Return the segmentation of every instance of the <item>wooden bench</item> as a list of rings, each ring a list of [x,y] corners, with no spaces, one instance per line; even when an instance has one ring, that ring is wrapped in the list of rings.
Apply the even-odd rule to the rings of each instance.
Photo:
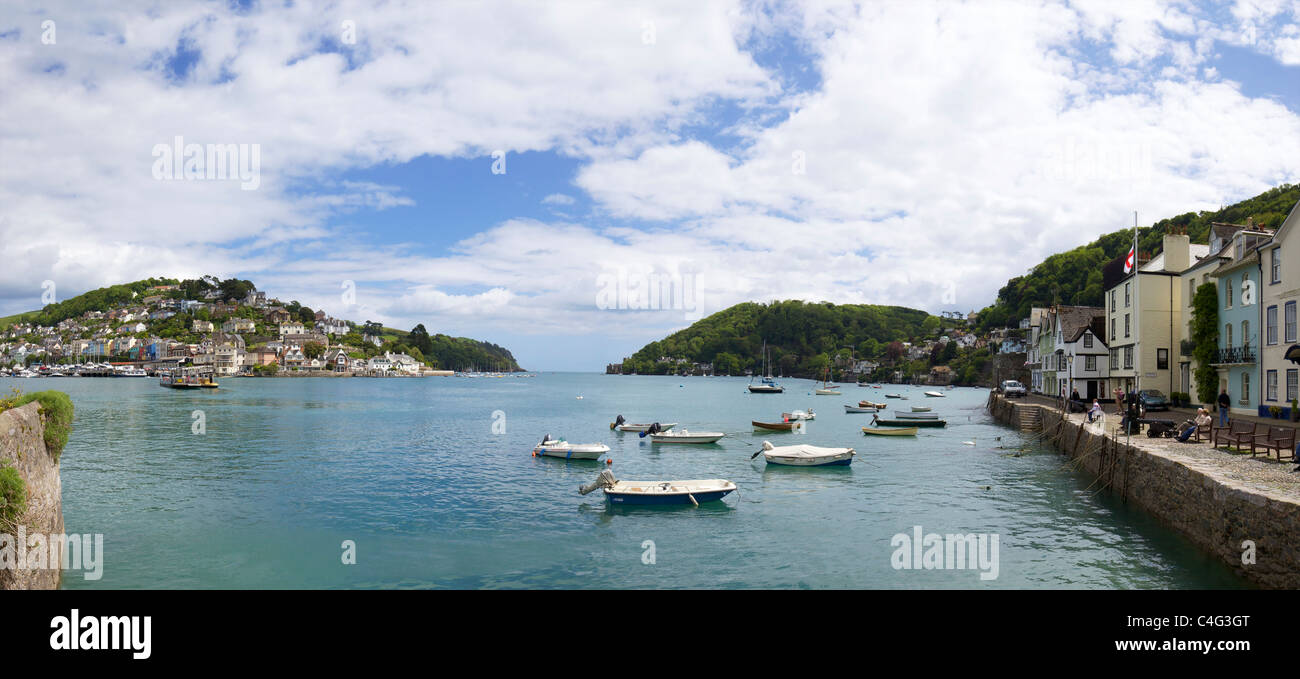
[[[1255,434],[1255,425],[1247,421],[1236,420],[1230,422],[1227,428],[1219,427],[1215,433],[1212,446],[1217,449],[1221,445],[1231,444],[1240,449],[1245,449],[1247,445],[1252,442]]]
[[[1296,430],[1292,428],[1275,426],[1269,427],[1261,424],[1267,431],[1263,434],[1256,434],[1253,438],[1251,444],[1252,458],[1256,452],[1256,446],[1260,447],[1267,456],[1269,450],[1275,451],[1278,461],[1281,461],[1284,452],[1294,459],[1296,442]]]

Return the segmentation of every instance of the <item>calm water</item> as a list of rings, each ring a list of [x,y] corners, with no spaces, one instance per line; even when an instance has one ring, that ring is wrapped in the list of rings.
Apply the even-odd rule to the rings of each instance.
[[[844,396],[812,396],[813,381],[788,380],[783,395],[748,395],[745,379],[544,374],[532,379],[229,379],[213,394],[161,389],[153,379],[0,379],[0,389],[63,389],[76,403],[76,427],[63,457],[64,514],[68,533],[104,533],[106,554],[103,580],[90,583],[74,572],[64,576],[67,588],[517,588],[521,587],[1032,588],[1241,588],[1247,583],[1139,510],[1131,509],[1068,468],[1062,456],[1037,448],[1018,458],[1007,454],[1025,438],[993,422],[983,410],[987,390],[954,389],[943,399],[927,399],[917,387],[843,388]],[[531,446],[546,433],[575,442],[605,441],[617,477],[631,479],[727,478],[740,488],[722,502],[695,508],[608,508],[599,492],[583,497],[575,489],[596,477],[604,464],[530,457]],[[928,533],[997,533],[1000,539],[998,580],[982,581],[974,570],[894,570],[890,539],[919,525]],[[912,397],[890,405],[931,405],[950,423],[912,439],[867,438],[859,432],[871,415],[844,415],[842,404],[869,397],[882,401],[887,390]],[[765,438],[774,443],[856,447],[860,455],[849,468],[770,468],[749,459]],[[719,445],[653,446],[636,435],[610,432],[609,424],[620,412],[630,421],[676,421],[686,428],[729,432]],[[751,419],[777,420],[782,411],[811,407],[819,414],[804,434],[750,432]],[[357,564],[341,564],[342,541],[356,541]],[[203,410],[207,434],[192,434],[194,410]],[[642,563],[645,540],[655,542],[655,564]],[[493,434],[494,410],[504,414],[505,434]]]

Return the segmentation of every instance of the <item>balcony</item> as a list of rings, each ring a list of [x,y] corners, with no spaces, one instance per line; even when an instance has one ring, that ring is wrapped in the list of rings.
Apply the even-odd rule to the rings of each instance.
[[[1256,361],[1256,353],[1254,348],[1250,346],[1219,349],[1213,362],[1214,365],[1231,365],[1254,364]]]

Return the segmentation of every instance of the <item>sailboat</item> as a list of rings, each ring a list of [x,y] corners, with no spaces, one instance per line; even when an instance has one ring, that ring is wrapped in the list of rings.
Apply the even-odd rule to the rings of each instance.
[[[752,377],[748,388],[751,393],[784,393],[784,388],[775,382],[772,378],[768,361],[768,356],[764,340],[763,349],[764,377],[762,378],[761,383],[756,385],[752,383]]]
[[[815,390],[815,395],[841,395],[841,392],[834,389],[828,380],[830,371],[828,366],[824,378],[822,387]]]

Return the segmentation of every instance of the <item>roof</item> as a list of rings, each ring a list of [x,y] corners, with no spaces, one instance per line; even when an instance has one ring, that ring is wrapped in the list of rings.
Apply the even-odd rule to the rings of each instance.
[[[1099,321],[1104,325],[1106,313],[1105,309],[1101,307],[1069,306],[1060,306],[1057,311],[1057,315],[1065,342],[1075,342],[1087,330],[1093,328],[1094,324]],[[1094,334],[1101,336],[1094,328]]]
[[[1160,272],[1164,271],[1164,257],[1165,253],[1163,251],[1154,257],[1146,264],[1140,267],[1140,270],[1144,272]],[[1190,257],[1194,262],[1208,256],[1210,247],[1208,244],[1189,244],[1189,253]]]

